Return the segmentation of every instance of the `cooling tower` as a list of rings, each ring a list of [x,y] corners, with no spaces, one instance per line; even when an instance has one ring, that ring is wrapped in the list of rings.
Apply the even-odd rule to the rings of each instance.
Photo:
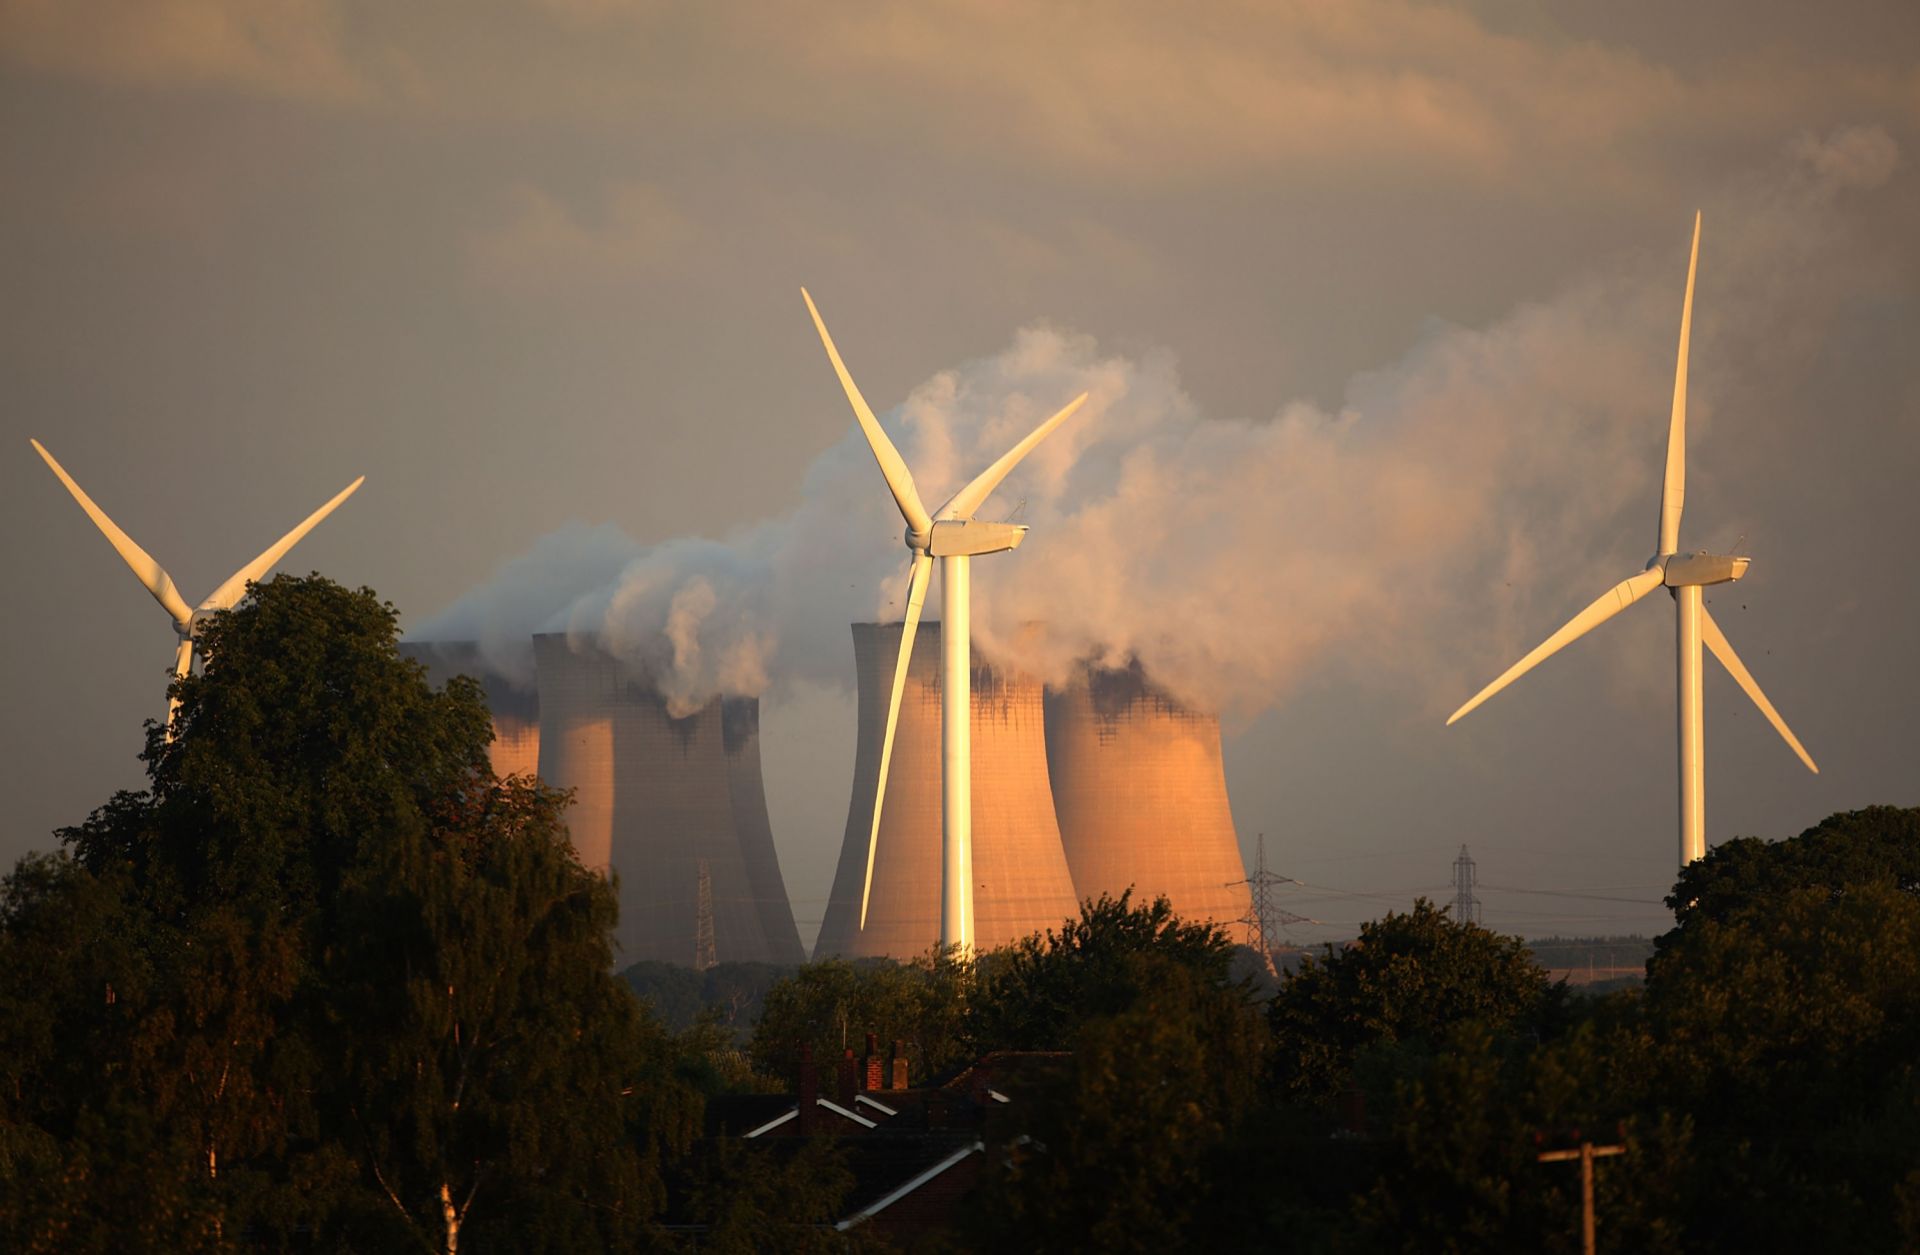
[[[757,698],[729,698],[721,703],[722,731],[733,817],[770,962],[798,965],[807,959],[799,937],[773,840],[761,768],[759,728],[759,702]]]
[[[619,964],[651,959],[693,965],[709,957],[702,941],[712,936],[712,960],[796,963],[803,958],[771,837],[759,764],[756,699],[713,700],[696,712],[676,719],[655,690],[614,658],[589,648],[576,651],[561,634],[534,637],[541,720],[541,775],[551,786],[576,790],[568,824],[579,857],[589,866],[610,867],[620,879]]]
[[[491,718],[494,737],[489,750],[493,771],[500,776],[535,773],[539,757],[539,724],[537,696],[514,688],[499,676],[489,674],[474,642],[404,642],[399,645],[400,654],[425,665],[430,683],[439,688],[455,675],[469,675],[480,681]]]
[[[1082,898],[1121,893],[1132,886],[1136,903],[1165,895],[1182,918],[1233,924],[1250,914],[1250,892],[1244,869],[1225,785],[1218,718],[1186,709],[1152,687],[1137,665],[1127,670],[1086,668],[1064,689],[1046,695],[1046,746],[1058,822],[1075,889]]]
[[[858,727],[853,789],[843,847],[815,955],[911,957],[928,950],[939,937],[941,888],[940,681],[940,623],[922,623],[916,636],[898,721],[875,863],[870,911],[864,931],[859,926],[860,901],[881,746],[902,629],[896,624],[853,624],[858,694]],[[976,943],[982,950],[1000,946],[1040,929],[1057,928],[1077,911],[1074,889],[1062,849],[1049,786],[1041,687],[1033,679],[975,664],[971,680],[973,858]]]

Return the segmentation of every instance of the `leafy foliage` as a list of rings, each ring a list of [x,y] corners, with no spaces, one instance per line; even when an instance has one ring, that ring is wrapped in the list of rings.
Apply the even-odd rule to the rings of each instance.
[[[5,1009],[1,1230],[17,1249],[217,1249],[231,1244],[449,1247],[460,1230],[513,1249],[579,1249],[631,1244],[659,1205],[658,1158],[691,1139],[699,1102],[674,1076],[674,1045],[609,974],[610,886],[575,862],[560,819],[565,798],[528,781],[498,782],[487,767],[488,717],[470,680],[431,690],[418,666],[398,656],[392,607],[324,580],[279,578],[206,627],[204,673],[181,681],[174,739],[149,728],[146,792],[121,794],[65,837],[71,856],[25,861],[8,880],[0,913],[0,1009]]]
[[[933,951],[904,965],[885,960],[848,961],[831,959],[809,964],[768,990],[748,1048],[758,1072],[791,1081],[798,1073],[801,1046],[809,1046],[816,1061],[839,1059],[846,1049],[860,1050],[867,1032],[875,1033],[884,1049],[897,1040],[906,1049],[911,1076],[922,1082],[950,1071],[971,1059],[966,1020],[974,967],[954,951]]]
[[[1419,1052],[1394,1083],[1396,1101],[1374,1183],[1358,1210],[1359,1242],[1371,1249],[1574,1250],[1578,1214],[1571,1170],[1530,1166],[1529,1133],[1624,1128],[1627,1155],[1605,1161],[1596,1176],[1602,1243],[1613,1250],[1911,1249],[1919,1238],[1920,1158],[1920,903],[1912,878],[1916,812],[1883,807],[1839,815],[1787,842],[1731,842],[1685,872],[1674,892],[1679,925],[1660,940],[1643,995],[1616,995],[1588,1005],[1574,1030],[1537,1041],[1520,1016],[1503,1032],[1472,1021],[1454,1030],[1439,1050]]]
[[[1695,1112],[1703,1169],[1694,1183],[1701,1205],[1690,1208],[1694,1241],[1727,1248],[1830,1245],[1852,1249],[1894,1249],[1917,1236],[1897,1230],[1907,1174],[1920,1158],[1920,899],[1880,877],[1833,888],[1817,885],[1787,891],[1729,913],[1731,923],[1697,917],[1669,944],[1649,974],[1645,1010],[1659,1037],[1657,1096],[1665,1105]]]
[[[698,1146],[692,1168],[692,1183],[685,1193],[685,1221],[703,1226],[698,1249],[718,1255],[753,1255],[773,1251],[802,1255],[872,1248],[864,1233],[841,1234],[832,1227],[854,1179],[833,1147],[822,1139],[757,1144],[716,1138]]]
[[[1083,1024],[1127,1011],[1145,994],[1149,977],[1165,969],[1137,962],[1144,955],[1183,970],[1205,985],[1226,985],[1234,947],[1217,926],[1179,920],[1164,896],[1146,905],[1134,905],[1129,891],[1116,898],[1107,895],[1082,903],[1080,917],[1064,922],[1060,930],[1029,937],[984,960],[971,1023],[972,1040],[978,1049],[1056,1050],[1073,1048]]]
[[[1202,966],[1159,952],[1110,952],[1097,943],[1141,937],[1142,931],[1101,936],[1118,915],[1089,910],[1075,946],[1056,948],[1050,978],[1060,980],[1076,957],[1093,968],[1087,974],[1105,999],[1123,984],[1133,997],[1114,1014],[1088,1016],[1075,1024],[1073,1056],[1015,1091],[1019,1136],[1005,1138],[989,1158],[988,1174],[974,1208],[975,1225],[988,1244],[1034,1251],[1163,1251],[1216,1248],[1208,1219],[1223,1184],[1238,1180],[1225,1161],[1232,1136],[1254,1107],[1264,1067],[1266,1036],[1243,991],[1208,977]]]
[[[1291,1098],[1331,1103],[1351,1086],[1360,1053],[1395,1046],[1430,1054],[1453,1026],[1475,1020],[1496,1029],[1545,1027],[1559,1018],[1565,995],[1533,961],[1523,941],[1455,920],[1421,898],[1408,913],[1393,913],[1363,926],[1360,938],[1342,951],[1329,946],[1322,958],[1308,960],[1285,981],[1269,1009],[1279,1086]]]
[[[1727,922],[1803,888],[1820,888],[1835,893],[1867,883],[1886,883],[1908,894],[1920,893],[1920,810],[1880,806],[1836,814],[1788,841],[1772,842],[1740,837],[1713,847],[1703,859],[1684,868],[1666,904],[1674,910],[1679,928],[1659,941],[1664,949],[1699,921]]]
[[[766,994],[775,984],[795,974],[796,967],[760,962],[722,962],[702,973],[657,959],[632,964],[620,975],[670,1031],[685,1031],[708,1019],[718,1026],[730,1044],[745,1046],[759,1017]]]

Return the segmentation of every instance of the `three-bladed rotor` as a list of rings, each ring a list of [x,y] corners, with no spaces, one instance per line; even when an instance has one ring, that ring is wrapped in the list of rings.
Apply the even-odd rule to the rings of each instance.
[[[358,489],[366,477],[358,478],[237,572],[194,607],[188,606],[165,569],[108,517],[36,438],[29,442],[96,525],[141,583],[169,615],[178,638],[174,674],[182,678],[190,672],[198,631],[208,616],[231,608],[244,596],[247,585],[263,576],[287,551]],[[177,702],[170,698],[168,716],[169,736]]]

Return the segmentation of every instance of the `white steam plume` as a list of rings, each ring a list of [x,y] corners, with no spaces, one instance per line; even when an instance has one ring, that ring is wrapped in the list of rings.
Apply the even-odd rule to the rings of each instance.
[[[978,564],[973,630],[982,655],[1057,681],[1080,659],[1137,660],[1175,695],[1202,708],[1246,714],[1278,700],[1304,676],[1339,668],[1427,680],[1421,704],[1451,701],[1600,576],[1650,552],[1691,206],[1675,209],[1671,242],[1478,330],[1436,326],[1394,367],[1357,378],[1337,413],[1296,401],[1265,421],[1206,419],[1181,387],[1170,356],[1106,356],[1090,337],[1040,325],[1021,330],[1003,353],[935,375],[884,418],[929,504],[941,500],[1072,395],[1090,392],[1089,405],[1030,456],[981,512],[1033,525],[1021,551]],[[844,685],[851,674],[850,620],[897,617],[906,573],[900,521],[852,421],[844,438],[809,466],[797,510],[722,541],[687,539],[643,547],[612,528],[565,527],[416,631],[424,639],[477,638],[490,665],[522,685],[531,681],[530,634],[557,630],[597,644],[652,676],[679,712],[718,694],[759,694],[795,678]],[[1789,171],[1706,213],[1691,411],[1696,441],[1713,427],[1716,403],[1739,371],[1778,352],[1783,322],[1816,322],[1856,278],[1836,199],[1892,178],[1899,152],[1884,131],[1858,128],[1794,143]],[[840,396],[823,362],[815,386],[836,405]],[[1642,505],[1646,536],[1616,534]]]

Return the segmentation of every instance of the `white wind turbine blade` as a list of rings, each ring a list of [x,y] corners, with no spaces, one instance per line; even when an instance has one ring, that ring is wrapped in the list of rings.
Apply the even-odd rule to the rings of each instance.
[[[1818,775],[1819,768],[1762,691],[1710,614],[1703,607],[1701,612],[1703,641],[1809,770]]]
[[[1088,394],[1084,392],[1044,422],[1012,449],[952,497],[940,508],[941,518],[969,519],[990,494],[1025,456],[1087,400]]]
[[[901,643],[890,697],[883,741],[862,892],[860,927],[864,929],[868,912],[873,874],[877,852],[877,840],[898,716],[916,633],[929,581],[932,559],[926,552],[916,552],[912,563]]]
[[[823,344],[866,438],[899,509],[911,529],[924,535],[930,530],[932,521],[919,496],[904,460],[887,436],[853,380],[807,290],[803,286],[802,294]]]
[[[194,647],[192,640],[184,638],[180,641],[177,651],[174,672],[176,679],[185,678],[190,672]],[[169,696],[167,722],[164,735],[166,740],[170,742],[173,738],[173,730],[176,712],[180,703],[177,698]]]
[[[366,478],[362,475],[255,559],[232,576],[201,603],[199,609],[216,611],[230,609],[243,596],[248,583],[259,579],[295,544],[358,489]]]
[[[84,510],[148,591],[176,622],[184,627],[190,622],[191,612],[166,571],[107,516],[78,485],[50,453],[35,439],[30,439],[31,444]]]
[[[1701,218],[1697,211],[1681,324],[1659,526],[1658,556],[1677,552],[1679,531],[1685,495],[1685,428],[1691,316],[1700,232]]]
[[[1542,661],[1569,643],[1617,614],[1663,583],[1663,570],[1654,566],[1616,585],[1594,601],[1450,716],[1446,724],[1450,726]]]

